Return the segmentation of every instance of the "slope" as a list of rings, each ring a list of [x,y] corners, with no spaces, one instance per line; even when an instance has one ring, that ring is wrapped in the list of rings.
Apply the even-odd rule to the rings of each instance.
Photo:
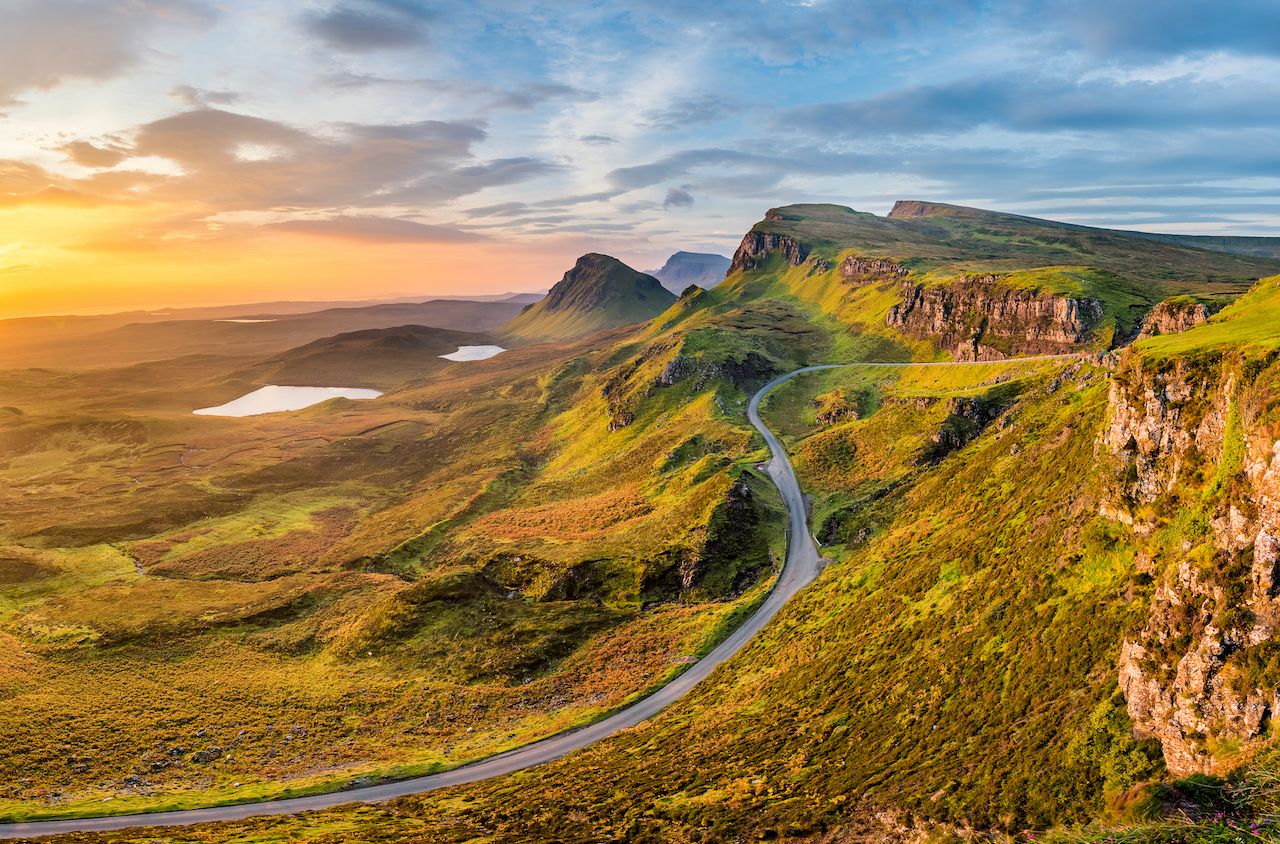
[[[646,321],[665,310],[676,298],[655,278],[638,272],[612,257],[593,252],[581,257],[543,299],[530,305],[501,329],[501,333],[512,340],[525,342],[572,339],[605,329]]]
[[[590,751],[510,779],[376,808],[181,832],[176,838],[656,840],[917,838],[975,829],[1019,831],[1084,820],[1121,809],[1140,786],[1181,763],[1169,736],[1133,733],[1137,715],[1116,670],[1127,638],[1150,627],[1159,584],[1180,582],[1177,569],[1188,548],[1232,601],[1250,594],[1247,544],[1218,553],[1200,545],[1213,524],[1260,512],[1233,466],[1261,465],[1260,445],[1274,442],[1274,281],[1188,332],[1145,339],[1114,368],[1110,356],[894,371],[856,368],[799,378],[765,412],[794,453],[805,490],[814,497],[814,527],[834,564],[725,669],[670,712]],[[595,337],[577,347],[545,346],[512,354],[507,370],[555,351],[564,357],[543,369],[503,382],[494,375],[483,407],[461,402],[462,411],[494,424],[487,447],[502,448],[514,467],[480,496],[477,507],[420,532],[424,518],[390,518],[402,546],[376,559],[378,570],[428,572],[438,562],[466,566],[533,599],[594,602],[612,613],[673,595],[749,595],[761,561],[726,544],[741,531],[724,490],[750,474],[759,440],[742,435],[747,390],[773,374],[811,361],[933,359],[949,350],[893,320],[910,290],[1016,287],[1030,276],[1049,303],[1096,298],[1115,321],[1166,291],[1147,291],[1142,280],[1077,264],[1064,271],[1017,256],[988,281],[952,278],[948,261],[966,251],[911,227],[833,207],[780,209],[744,240],[740,268],[716,290],[692,291],[645,325]],[[354,653],[421,671],[449,652],[436,650],[439,608],[467,591],[436,584],[438,573],[385,602],[344,638]],[[1189,394],[1211,404],[1233,383],[1245,391],[1212,414],[1195,403],[1177,437],[1108,434],[1115,418],[1142,421],[1116,383],[1131,389],[1135,407],[1163,408],[1170,373],[1201,373]],[[1188,443],[1204,418],[1203,466],[1184,478],[1191,486],[1134,498],[1160,488],[1168,465],[1193,465],[1190,452],[1161,456],[1142,443]],[[395,407],[430,413],[456,409],[459,384],[414,387],[395,398]],[[1245,742],[1237,731],[1190,738],[1190,759],[1230,765]],[[653,538],[719,524],[713,554],[686,556],[697,544],[653,552]],[[1177,649],[1211,629],[1242,629],[1246,614],[1226,614],[1235,627],[1187,619],[1165,639]],[[1266,648],[1240,652],[1237,669],[1247,684],[1273,670]],[[510,640],[485,640],[480,664],[491,677],[520,660],[502,654]],[[529,411],[519,396],[539,395],[537,419],[517,446],[499,442]],[[1212,431],[1250,431],[1238,465],[1236,437],[1219,452]],[[1113,337],[1087,334],[1071,347],[1087,352],[1108,348]],[[1184,501],[1208,501],[1213,507],[1186,523]],[[1217,593],[1183,604],[1216,612]]]

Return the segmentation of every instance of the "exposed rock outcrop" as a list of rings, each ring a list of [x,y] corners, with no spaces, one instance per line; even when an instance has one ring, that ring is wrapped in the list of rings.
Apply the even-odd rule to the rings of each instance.
[[[810,253],[810,247],[788,235],[751,230],[743,239],[732,259],[728,272],[728,275],[738,271],[754,269],[764,264],[772,253],[780,252],[790,266],[797,266],[804,262]]]
[[[899,263],[886,259],[869,258],[853,255],[849,255],[838,265],[841,279],[855,285],[859,285],[897,279],[907,275],[908,270]]]
[[[933,435],[922,456],[922,462],[936,462],[972,441],[1009,406],[1014,396],[1012,391],[997,389],[981,396],[950,398],[947,402],[948,415],[939,430]]]
[[[1172,367],[1144,368],[1135,360],[1124,361],[1109,391],[1110,419],[1101,443],[1122,465],[1110,501],[1103,502],[1103,515],[1131,524],[1140,535],[1152,529],[1135,507],[1158,506],[1167,496],[1180,496],[1174,505],[1190,513],[1203,506],[1202,528],[1186,528],[1166,571],[1150,571],[1157,581],[1146,623],[1125,640],[1119,662],[1119,681],[1138,732],[1160,740],[1169,769],[1177,775],[1214,770],[1229,762],[1211,749],[1244,745],[1265,735],[1280,709],[1276,678],[1267,674],[1274,656],[1280,654],[1280,569],[1280,434],[1262,412],[1275,382],[1259,383],[1256,370],[1233,360],[1177,361]]]
[[[858,420],[861,415],[859,406],[861,401],[859,396],[851,396],[842,389],[837,389],[817,396],[814,400],[814,405],[816,409],[815,420],[819,425],[827,427],[845,422]]]
[[[1208,311],[1205,305],[1193,301],[1178,299],[1172,299],[1159,302],[1143,321],[1139,334],[1139,339],[1161,335],[1181,333],[1208,320]]]
[[[656,381],[657,386],[668,387],[690,380],[694,390],[700,389],[715,380],[723,379],[742,389],[761,383],[776,373],[776,369],[768,359],[756,352],[749,352],[740,359],[728,357],[719,361],[688,353],[682,345],[676,355],[669,360]]]
[[[903,302],[891,307],[886,323],[913,335],[933,339],[961,360],[999,360],[1011,355],[1068,353],[1086,346],[1103,316],[1102,303],[1093,299],[1078,299],[1006,286],[998,275],[969,275],[951,284],[932,286],[903,282]]]
[[[1104,433],[1104,442],[1112,452],[1122,458],[1127,467],[1122,493],[1135,503],[1145,504],[1170,491],[1177,482],[1189,457],[1216,454],[1220,451],[1234,380],[1230,375],[1224,384],[1218,385],[1201,373],[1193,373],[1183,361],[1168,371],[1146,373],[1130,368],[1112,380],[1109,393],[1110,424]]]

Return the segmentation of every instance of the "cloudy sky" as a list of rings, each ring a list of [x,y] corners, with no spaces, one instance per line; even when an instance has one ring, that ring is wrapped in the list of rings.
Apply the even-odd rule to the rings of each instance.
[[[1005,3],[968,0],[629,0],[621,3],[423,0],[0,0],[0,316],[272,299],[545,289],[583,251],[605,251],[646,269],[677,249],[728,252],[770,205],[824,200],[882,213],[898,198],[927,198],[1108,226],[1197,233],[1280,234],[1280,5],[1272,0],[1027,0]]]

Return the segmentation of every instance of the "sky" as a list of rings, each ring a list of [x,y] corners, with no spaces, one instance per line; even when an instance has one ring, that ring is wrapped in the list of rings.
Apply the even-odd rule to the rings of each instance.
[[[795,202],[832,202],[882,214],[900,197],[952,202],[1094,225],[1187,233],[1280,235],[1280,3],[1183,0],[912,0],[628,0],[624,3],[424,0],[0,0],[0,317],[289,299],[341,299],[546,289],[585,251],[605,252],[646,270],[677,249],[730,253],[767,208]]]

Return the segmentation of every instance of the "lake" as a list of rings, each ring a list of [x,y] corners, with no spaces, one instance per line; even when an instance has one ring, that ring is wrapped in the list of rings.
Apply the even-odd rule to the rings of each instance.
[[[192,411],[197,415],[228,417],[239,417],[299,410],[335,398],[345,398],[355,400],[367,400],[379,397],[382,393],[373,389],[334,387],[307,387],[270,385],[259,389],[219,406],[199,409]]]
[[[459,347],[457,351],[439,357],[452,361],[474,361],[487,359],[495,356],[505,351],[503,347],[492,345],[465,345]]]

